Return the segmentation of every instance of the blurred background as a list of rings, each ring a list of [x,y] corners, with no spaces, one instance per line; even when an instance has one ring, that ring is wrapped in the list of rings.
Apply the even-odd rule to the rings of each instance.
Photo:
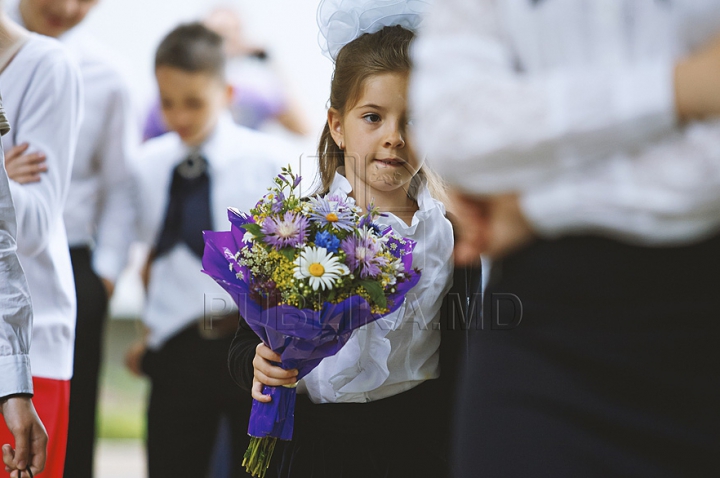
[[[307,155],[312,155],[325,118],[332,66],[331,61],[322,55],[317,43],[316,0],[266,0],[262,2],[240,0],[101,0],[99,4],[78,28],[86,30],[96,38],[107,52],[108,58],[125,77],[133,98],[137,127],[141,130],[147,114],[157,95],[153,72],[154,51],[162,37],[179,23],[201,19],[216,7],[231,7],[241,16],[245,35],[249,42],[267,51],[268,62],[305,118],[308,130],[306,135],[293,134],[271,120],[261,128],[280,135]],[[106,329],[98,421],[99,435],[96,474],[98,478],[141,478],[145,476],[143,443],[147,382],[130,374],[122,364],[126,348],[142,334],[139,317],[144,297],[138,273],[143,254],[140,246],[134,246],[131,264],[119,280],[111,305],[111,316]]]

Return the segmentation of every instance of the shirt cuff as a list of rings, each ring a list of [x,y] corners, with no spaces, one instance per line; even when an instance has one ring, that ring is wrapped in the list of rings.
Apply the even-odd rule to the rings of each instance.
[[[97,275],[104,279],[108,280],[115,283],[123,269],[124,265],[124,261],[116,254],[104,249],[97,248],[93,252],[93,268]]]
[[[33,387],[30,363],[30,359],[28,355],[10,355],[8,356],[0,356],[0,377],[2,377],[2,381],[0,381],[0,398],[16,394],[33,394]]]

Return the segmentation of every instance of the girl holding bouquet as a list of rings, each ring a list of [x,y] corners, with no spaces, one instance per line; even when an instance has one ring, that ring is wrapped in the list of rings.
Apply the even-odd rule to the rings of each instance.
[[[463,276],[455,279],[456,294],[448,294],[453,284],[453,232],[442,202],[443,190],[439,179],[414,155],[408,135],[407,86],[411,66],[408,50],[420,19],[416,12],[387,15],[362,3],[353,11],[328,11],[334,7],[326,2],[320,5],[319,20],[326,38],[338,38],[337,31],[353,15],[365,33],[345,45],[329,42],[326,49],[335,60],[328,117],[319,146],[319,165],[322,184],[318,195],[353,202],[365,210],[371,202],[385,214],[377,221],[417,243],[413,255],[413,267],[423,271],[419,283],[407,294],[405,303],[396,311],[355,331],[345,346],[336,354],[326,358],[299,382],[293,440],[279,443],[267,476],[298,477],[441,477],[447,474],[448,415],[451,404],[453,362],[462,334],[444,322],[468,301],[456,300],[474,290],[464,277],[479,277],[477,271],[456,271]],[[279,386],[296,384],[297,370],[286,370],[275,365],[282,359],[245,327],[240,327],[230,351],[230,371],[236,381],[262,403],[272,399],[262,393],[262,385]],[[355,258],[360,265],[371,266],[372,254],[358,245]],[[364,30],[362,17],[369,11],[373,13],[372,25]],[[446,296],[454,299],[444,304]]]

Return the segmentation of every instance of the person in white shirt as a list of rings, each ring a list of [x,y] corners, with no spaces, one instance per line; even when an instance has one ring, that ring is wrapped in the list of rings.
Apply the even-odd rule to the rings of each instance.
[[[715,0],[606,1],[602,0],[447,0],[439,2],[415,51],[416,76],[413,85],[418,143],[463,200],[464,236],[456,252],[460,261],[488,251],[495,259],[486,297],[484,329],[471,334],[471,352],[457,409],[456,476],[701,476],[713,469],[718,453],[720,382],[718,376],[720,325],[717,319],[720,254],[720,122],[720,90],[716,79],[720,69],[720,10]],[[513,330],[491,331],[499,313],[489,299],[495,292],[515,293],[523,305]]]
[[[266,192],[266,188],[279,171],[282,161],[298,156],[287,155],[276,139],[234,124],[227,109],[232,91],[225,79],[225,62],[221,37],[198,23],[179,26],[167,35],[158,48],[155,60],[155,71],[165,119],[172,132],[144,143],[136,162],[139,200],[143,206],[139,216],[139,239],[151,246],[147,276],[147,297],[143,320],[148,330],[147,338],[128,351],[127,362],[133,372],[147,374],[152,384],[147,415],[147,450],[149,477],[206,476],[221,415],[227,417],[232,432],[233,476],[247,476],[240,465],[249,441],[247,430],[251,399],[234,385],[227,368],[227,352],[238,321],[238,313],[231,300],[209,277],[202,273],[203,230],[228,229],[227,207],[249,210]]]
[[[0,147],[0,352],[0,413],[15,440],[15,448],[8,444],[2,444],[3,461],[9,471],[24,470],[30,465],[31,471],[36,474],[43,470],[46,457],[47,434],[36,412],[31,399],[33,390],[29,354],[29,348],[31,340],[32,312],[31,300],[24,274],[16,254],[16,219],[7,177],[3,163],[3,151]],[[8,56],[14,55],[15,36],[4,29],[4,22],[0,19],[0,34],[8,41],[0,43],[0,73],[4,67]],[[0,96],[0,136],[7,134],[11,128],[4,113]]]
[[[15,208],[17,221],[17,255],[25,272],[32,299],[34,318],[30,353],[35,405],[49,435],[45,475],[62,478],[67,431],[69,392],[72,369],[75,316],[75,290],[62,213],[70,182],[70,176],[81,116],[82,89],[79,70],[62,46],[55,40],[30,33],[11,22],[3,12],[3,21],[19,33],[14,54],[0,74],[6,116],[13,129],[3,139],[3,147],[8,149],[25,142],[31,145],[31,153],[40,150],[46,155],[48,169],[41,182],[23,185],[11,180],[9,185]],[[7,443],[7,431],[0,426],[0,442]]]
[[[83,121],[74,162],[64,217],[71,254],[78,304],[73,377],[71,383],[70,423],[66,467],[77,478],[90,478],[93,474],[95,430],[99,372],[102,359],[102,334],[106,318],[108,302],[119,274],[126,264],[136,213],[135,197],[128,162],[133,148],[139,141],[139,133],[133,125],[129,95],[123,79],[107,59],[111,55],[101,48],[93,37],[82,31],[80,24],[97,4],[97,0],[19,0],[10,5],[9,12],[12,18],[31,31],[59,39],[78,63],[82,76],[84,91]],[[22,143],[8,153],[8,172],[17,182],[40,181],[46,168],[42,156],[24,155],[30,145]],[[40,173],[33,171],[32,166],[42,168]]]

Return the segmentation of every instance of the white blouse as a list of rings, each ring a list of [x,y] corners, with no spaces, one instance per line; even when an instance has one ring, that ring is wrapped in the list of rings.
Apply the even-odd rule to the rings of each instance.
[[[677,60],[720,34],[720,9],[716,0],[438,0],[414,48],[414,74],[411,88],[419,148],[433,160],[433,167],[458,187],[478,195],[520,190],[523,210],[538,232],[549,237],[590,230],[645,243],[679,243],[715,233],[720,226],[720,124],[717,120],[695,123],[683,128],[675,122],[673,71]]]
[[[307,393],[314,403],[367,402],[389,397],[411,389],[426,380],[439,377],[440,313],[442,302],[452,283],[453,266],[452,261],[453,239],[452,227],[445,216],[445,207],[432,197],[424,184],[419,191],[417,199],[419,208],[409,225],[391,213],[377,221],[392,228],[399,234],[417,242],[413,255],[413,267],[421,270],[421,277],[417,285],[407,294],[405,302],[397,311],[355,331],[346,344],[336,355],[326,358],[299,383],[298,393]],[[328,193],[346,196],[353,190],[345,177],[337,173]]]

